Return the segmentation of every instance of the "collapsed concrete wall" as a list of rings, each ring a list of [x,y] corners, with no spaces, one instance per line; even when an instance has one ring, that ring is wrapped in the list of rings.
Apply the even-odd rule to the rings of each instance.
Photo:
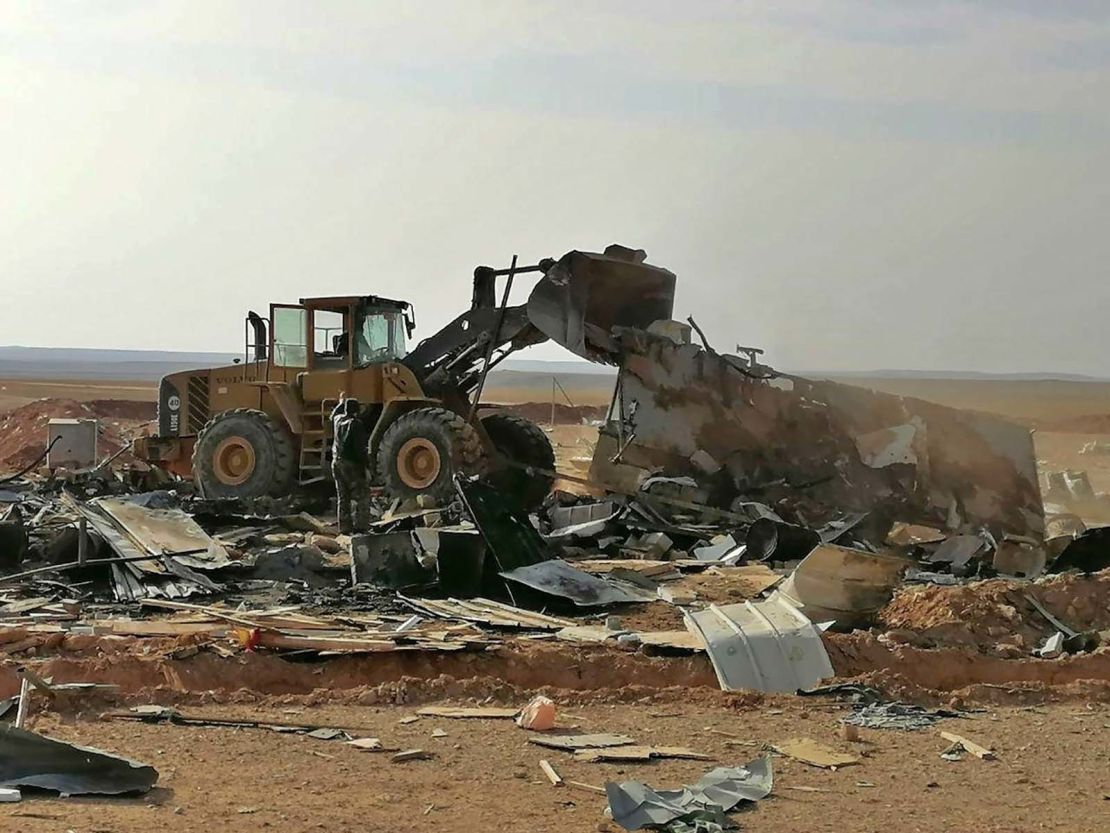
[[[746,358],[719,354],[640,330],[618,331],[623,359],[614,399],[591,465],[591,480],[618,490],[635,488],[647,472],[693,476],[717,506],[748,499],[791,509],[799,520],[817,524],[849,511],[870,513],[875,517],[929,524],[953,531],[989,530],[994,535],[1012,534],[1042,538],[1045,524],[1030,430],[999,418],[841,384],[781,375]]]

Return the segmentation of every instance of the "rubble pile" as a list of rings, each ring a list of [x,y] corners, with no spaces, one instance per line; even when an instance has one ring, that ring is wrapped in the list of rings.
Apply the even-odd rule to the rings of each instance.
[[[1110,639],[1110,534],[1045,518],[1028,431],[993,417],[776,373],[757,361],[639,331],[620,333],[625,356],[611,408],[564,410],[555,420],[603,420],[587,476],[516,468],[579,489],[553,491],[534,514],[488,477],[456,475],[447,499],[389,500],[375,488],[369,527],[340,535],[328,486],[273,498],[207,499],[189,481],[112,454],[127,447],[126,424],[149,414],[103,403],[38,402],[15,411],[0,425],[0,454],[13,469],[41,457],[48,419],[59,416],[117,418],[100,428],[102,463],[75,470],[34,469],[4,483],[0,499],[0,695],[39,685],[47,670],[109,688],[141,679],[141,692],[209,685],[217,678],[284,691],[393,684],[415,668],[424,679],[502,675],[492,687],[534,686],[691,685],[765,694],[828,693],[820,684],[845,675],[895,687],[893,670],[866,664],[872,657],[924,673],[926,652],[944,652],[944,663],[989,662],[989,679],[1006,681],[1005,662],[1066,662],[1066,655],[1106,656]],[[728,808],[771,792],[769,757],[740,767],[714,769],[680,794],[631,780],[607,786],[613,817],[624,824],[679,822],[696,817],[687,798],[711,790],[728,792]],[[695,749],[636,744],[631,737],[581,734],[547,740],[587,763],[703,758]],[[960,714],[925,711],[868,689],[845,726],[910,731]],[[786,740],[769,751],[815,766],[859,764],[858,759],[803,738]],[[218,725],[160,710],[116,713],[113,719]],[[556,726],[556,703],[547,699],[520,715],[535,730]],[[124,779],[150,786],[153,770],[112,757]],[[13,733],[70,763],[71,750]],[[35,785],[37,768],[13,770],[12,785]],[[424,749],[398,749],[396,763],[428,759]],[[231,656],[241,657],[239,677],[213,670]],[[515,408],[528,416],[550,415],[549,404]],[[111,794],[118,784],[94,782],[93,789]]]

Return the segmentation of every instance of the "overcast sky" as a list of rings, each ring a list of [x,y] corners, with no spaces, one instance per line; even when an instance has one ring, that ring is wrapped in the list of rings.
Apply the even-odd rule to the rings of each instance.
[[[757,344],[782,368],[1110,372],[1110,9],[1108,0],[926,0],[751,2],[656,0],[353,0],[0,2],[0,344],[240,350],[245,310],[309,295],[370,293],[412,299],[425,336],[469,304],[471,269],[621,243],[638,247],[679,276],[676,317],[694,316],[718,348]],[[549,344],[520,358],[568,358]]]

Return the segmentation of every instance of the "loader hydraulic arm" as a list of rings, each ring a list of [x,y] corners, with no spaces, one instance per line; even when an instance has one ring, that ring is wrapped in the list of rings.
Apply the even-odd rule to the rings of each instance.
[[[516,350],[550,339],[589,361],[616,363],[610,334],[614,326],[645,328],[656,320],[670,318],[673,310],[675,274],[646,263],[644,251],[613,245],[602,254],[572,251],[557,260],[546,258],[533,265],[496,269],[482,265],[475,270],[471,308],[434,335],[419,343],[403,361],[431,389],[453,388],[469,394],[478,386],[483,373]],[[496,278],[542,272],[525,305],[497,306]]]

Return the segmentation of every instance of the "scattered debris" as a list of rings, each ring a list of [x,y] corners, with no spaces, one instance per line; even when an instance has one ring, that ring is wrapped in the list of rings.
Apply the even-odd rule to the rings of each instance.
[[[433,757],[432,753],[421,749],[411,749],[398,752],[392,755],[390,759],[392,763],[400,763],[419,760],[427,760]]]
[[[520,584],[550,596],[566,599],[581,607],[591,607],[651,601],[654,595],[635,586],[612,578],[603,578],[578,569],[562,560],[553,559],[507,572],[501,572],[501,576],[508,581]]]
[[[122,795],[148,792],[158,780],[158,773],[153,767],[124,759],[96,749],[77,746],[13,727],[0,726],[0,786],[47,789],[66,795]]]
[[[1044,643],[1033,651],[1034,655],[1043,659],[1054,659],[1060,656],[1064,653],[1064,644],[1067,637],[1063,632],[1058,631],[1046,639]]]
[[[969,753],[982,760],[996,760],[996,753],[991,749],[969,740],[959,735],[941,730],[940,735],[943,739],[948,741],[953,744],[957,744]]]
[[[365,751],[385,751],[380,739],[372,737],[365,737],[346,741],[346,744]]]
[[[961,743],[955,742],[950,744],[947,748],[940,753],[939,758],[952,762],[959,762],[963,759],[967,751]]]
[[[580,749],[575,751],[573,758],[577,761],[592,763],[609,761],[614,762],[624,762],[647,761],[658,758],[686,759],[695,760],[711,760],[710,756],[682,747],[665,747],[626,745],[612,747],[592,749]]]
[[[179,726],[213,727],[262,729],[310,734],[322,739],[335,739],[351,733],[360,733],[364,730],[360,727],[317,725],[306,722],[278,721],[258,721],[246,719],[209,717],[200,715],[187,715],[169,707],[154,705],[132,707],[126,711],[107,712],[102,716],[108,719],[152,723],[168,722]]]
[[[552,785],[557,787],[565,784],[562,778],[547,760],[541,759],[539,762],[539,766]]]
[[[538,731],[546,731],[555,728],[556,722],[556,710],[554,702],[545,696],[537,696],[522,709],[516,719],[517,725],[523,728]]]
[[[875,613],[889,602],[902,576],[912,563],[904,558],[858,550],[830,544],[821,544],[811,551],[777,590],[814,622],[832,621],[837,626],[845,629],[868,622]]]
[[[770,746],[774,751],[798,761],[816,767],[834,770],[844,766],[859,764],[859,759],[851,754],[840,752],[832,747],[818,742],[809,738],[797,738],[780,742]]]
[[[517,709],[490,707],[449,707],[433,706],[419,709],[416,715],[458,719],[512,719],[517,717],[521,710]]]
[[[957,713],[945,710],[930,710],[922,706],[893,702],[857,704],[852,713],[845,717],[843,722],[848,725],[873,729],[893,729],[907,731],[914,731],[931,727],[941,720],[958,716]]]
[[[583,749],[607,748],[634,744],[634,739],[623,735],[607,734],[584,734],[580,735],[570,734],[561,735],[560,734],[546,734],[529,736],[528,741],[532,743],[547,747],[572,751]]]
[[[742,767],[718,768],[707,773],[694,784],[675,790],[656,790],[640,782],[607,783],[605,789],[612,819],[626,830],[637,830],[647,827],[663,827],[679,820],[693,825],[707,823],[717,825],[717,830],[731,825],[726,815],[743,801],[756,802],[770,794],[774,785],[770,758],[763,756]]]
[[[483,624],[493,627],[526,630],[556,630],[573,626],[574,620],[550,616],[482,598],[463,600],[416,599],[398,596],[414,608],[429,615]]]

